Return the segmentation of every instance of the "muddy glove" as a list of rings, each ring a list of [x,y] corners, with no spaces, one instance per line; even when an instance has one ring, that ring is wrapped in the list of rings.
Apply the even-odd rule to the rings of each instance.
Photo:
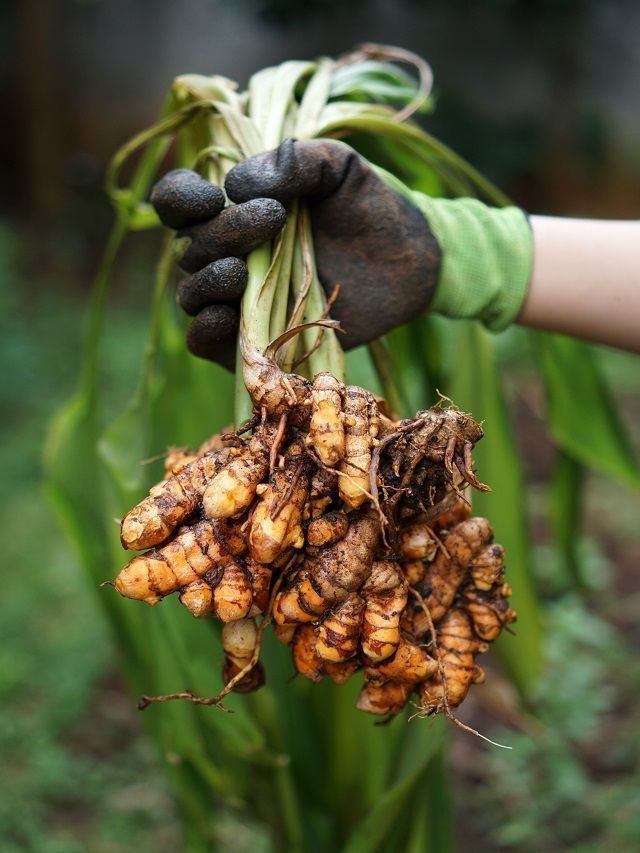
[[[238,321],[237,304],[247,278],[241,257],[280,229],[285,219],[281,203],[304,197],[310,211],[319,277],[328,295],[338,283],[342,285],[331,316],[340,321],[347,334],[340,340],[347,349],[371,340],[429,308],[453,317],[477,317],[494,329],[504,328],[515,318],[525,295],[531,263],[531,238],[525,215],[515,207],[496,211],[474,200],[441,200],[414,193],[394,177],[370,165],[345,144],[332,141],[286,142],[278,150],[253,156],[232,169],[224,183],[228,197],[239,205],[224,209],[221,191],[186,169],[170,173],[155,186],[151,199],[163,222],[191,241],[181,263],[185,270],[194,274],[179,283],[178,300],[186,312],[196,315],[188,334],[188,345],[193,353],[232,365]]]

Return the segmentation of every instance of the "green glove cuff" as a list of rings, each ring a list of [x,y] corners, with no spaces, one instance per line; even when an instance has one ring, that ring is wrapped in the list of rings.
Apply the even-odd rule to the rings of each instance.
[[[450,200],[430,197],[410,190],[396,178],[383,170],[375,169],[382,179],[415,204],[424,215],[441,248],[442,258],[438,284],[429,310],[457,319],[480,319],[491,331],[501,331],[513,323],[519,313],[528,289],[533,259],[533,244],[531,230],[525,213],[517,207],[492,208],[475,199],[466,198]]]

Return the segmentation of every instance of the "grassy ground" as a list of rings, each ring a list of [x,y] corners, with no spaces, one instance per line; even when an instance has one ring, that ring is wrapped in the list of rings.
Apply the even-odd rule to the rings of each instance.
[[[5,577],[0,598],[0,751],[4,756],[3,794],[0,800],[0,846],[3,851],[145,851],[180,848],[180,830],[153,748],[144,737],[131,701],[118,677],[118,662],[97,602],[99,591],[90,589],[40,493],[40,455],[48,414],[71,390],[76,373],[85,293],[70,292],[63,262],[56,256],[45,274],[31,258],[21,256],[14,232],[0,228],[0,309],[6,321],[0,343],[6,369],[0,378],[0,393],[6,414],[0,427],[1,523],[5,532]],[[519,414],[521,444],[528,458],[540,585],[547,599],[549,675],[541,689],[538,708],[541,723],[534,723],[515,712],[507,686],[493,692],[494,702],[465,705],[465,716],[491,735],[497,719],[510,727],[496,735],[516,747],[512,753],[493,751],[457,733],[453,758],[461,841],[475,850],[632,850],[640,844],[640,825],[632,804],[640,763],[640,748],[637,742],[638,635],[633,614],[640,587],[635,571],[640,548],[637,530],[637,497],[595,477],[589,481],[587,534],[582,544],[585,598],[578,597],[559,579],[547,544],[541,488],[550,451],[535,415],[540,405],[539,389],[518,372],[518,359],[510,359],[514,404]],[[116,306],[109,315],[105,383],[115,397],[130,385],[139,361],[149,260],[144,250],[127,258]],[[639,366],[636,359],[610,354],[604,361],[632,426],[640,422]],[[236,830],[228,843],[221,848],[238,851]]]

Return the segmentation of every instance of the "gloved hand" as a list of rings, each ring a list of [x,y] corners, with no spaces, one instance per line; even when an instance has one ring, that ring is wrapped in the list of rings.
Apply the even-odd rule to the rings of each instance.
[[[448,201],[413,193],[398,180],[379,169],[373,168],[346,144],[327,140],[296,142],[287,139],[277,150],[256,155],[232,168],[224,184],[228,197],[239,204],[225,209],[223,192],[187,169],[170,172],[154,188],[151,199],[163,223],[178,230],[178,236],[191,239],[180,265],[191,274],[178,285],[178,299],[185,312],[195,316],[186,339],[191,352],[232,368],[239,317],[238,303],[246,282],[246,268],[241,258],[262,242],[274,237],[283,225],[286,213],[280,203],[304,197],[310,212],[319,277],[328,294],[340,283],[340,294],[331,312],[347,332],[340,342],[348,349],[376,338],[429,308],[451,316],[479,318],[492,328],[502,328],[514,319],[524,298],[531,264],[531,238],[525,215],[515,207],[495,210],[471,199]]]

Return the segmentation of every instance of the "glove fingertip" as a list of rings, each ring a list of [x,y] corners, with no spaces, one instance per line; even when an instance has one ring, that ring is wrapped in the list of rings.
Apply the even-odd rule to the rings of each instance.
[[[201,270],[213,261],[224,258],[244,256],[263,243],[276,237],[286,223],[286,210],[280,202],[271,198],[257,198],[247,202],[225,208],[218,216],[209,221],[193,225],[179,231],[177,236],[189,238],[189,242],[179,263],[180,267],[191,274]]]
[[[187,346],[190,352],[197,357],[216,362],[226,369],[233,371],[235,362],[236,341],[240,319],[239,310],[229,305],[215,305],[206,307],[198,314],[189,327],[187,334]]]
[[[196,172],[186,169],[176,169],[167,173],[153,187],[150,198],[152,204],[163,224],[168,227],[175,229],[181,228],[191,223],[204,221],[217,215],[224,208],[225,198],[222,190],[204,179]]]
[[[242,296],[246,285],[248,273],[246,265],[240,258],[228,257],[212,262],[196,273],[180,281],[177,287],[177,301],[184,312],[194,317],[205,307],[219,303],[229,303],[238,302]]]
[[[287,139],[277,149],[254,155],[231,169],[225,180],[225,190],[228,198],[237,203],[259,198],[269,198],[284,202],[298,197],[299,168],[292,139]]]

